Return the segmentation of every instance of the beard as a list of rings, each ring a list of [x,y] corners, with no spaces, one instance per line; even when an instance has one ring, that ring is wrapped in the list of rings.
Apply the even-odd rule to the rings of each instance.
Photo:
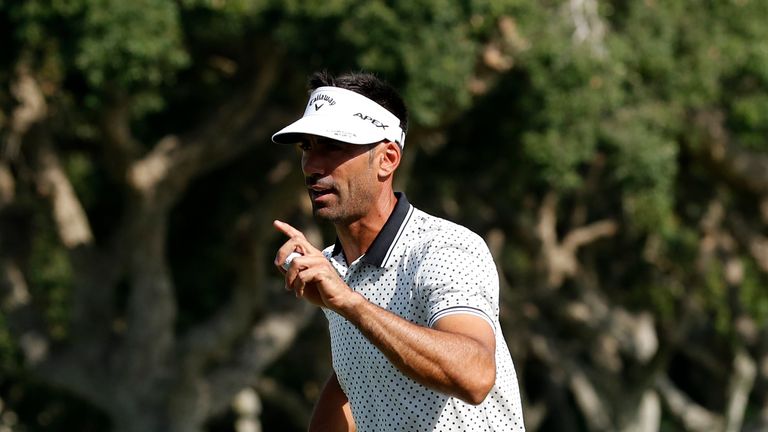
[[[367,214],[371,204],[371,199],[365,199],[359,195],[354,195],[345,197],[335,194],[331,202],[320,203],[312,201],[313,214],[317,219],[337,224],[347,224],[358,220]]]
[[[322,194],[309,188],[309,195],[312,206],[313,214],[315,218],[335,224],[348,224],[364,217],[368,212],[374,200],[374,194],[371,186],[358,182],[353,186],[346,189],[342,189],[332,182],[322,183],[322,180],[307,178],[307,186],[319,186],[323,188]],[[323,198],[318,200],[318,196]]]

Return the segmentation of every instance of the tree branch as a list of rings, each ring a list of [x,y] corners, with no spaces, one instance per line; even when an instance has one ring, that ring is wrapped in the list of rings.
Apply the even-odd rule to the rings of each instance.
[[[758,229],[747,222],[742,216],[732,211],[728,220],[728,226],[737,239],[750,254],[759,268],[768,274],[768,237],[761,235]]]
[[[50,143],[46,132],[40,126],[29,133],[27,138],[38,141],[32,146],[35,150],[36,167],[35,178],[39,194],[50,202],[52,218],[62,245],[68,250],[70,262],[74,270],[72,301],[72,329],[70,340],[84,342],[88,339],[94,347],[88,351],[99,357],[95,349],[109,337],[109,331],[113,314],[113,296],[115,287],[121,268],[118,256],[96,249],[93,235],[87,215],[63,167],[56,151]]]
[[[761,333],[761,342],[758,346],[756,357],[757,368],[756,387],[754,393],[756,396],[756,412],[743,428],[743,432],[760,432],[768,430],[768,398],[766,398],[766,383],[768,383],[768,332],[764,328]]]
[[[710,432],[716,430],[723,430],[724,424],[723,419],[719,416],[711,412],[693,401],[673,384],[666,376],[659,376],[656,381],[655,386],[661,396],[663,401],[671,413],[680,420],[685,430],[693,432]]]
[[[210,392],[212,400],[211,409],[212,413],[220,412],[237,392],[246,386],[254,384],[260,373],[290,347],[299,332],[309,321],[311,316],[317,312],[317,308],[304,302],[296,302],[291,308],[285,311],[268,313],[253,327],[248,337],[243,340],[241,346],[235,350],[235,355],[232,362],[223,364],[209,374]],[[272,289],[281,289],[276,286]]]
[[[562,248],[574,254],[581,247],[592,243],[601,238],[613,236],[618,230],[618,225],[615,221],[609,220],[602,220],[571,230],[564,238],[562,242]]]
[[[733,184],[760,196],[768,196],[768,155],[748,150],[743,148],[733,140],[725,126],[725,114],[718,110],[696,112],[693,116],[694,123],[702,133],[697,141],[689,143],[689,148],[709,165],[714,168],[716,174]]]
[[[592,354],[601,354],[600,362],[607,368],[618,372],[621,368],[619,350],[641,364],[647,364],[659,350],[659,343],[652,314],[645,312],[631,313],[622,307],[610,305],[606,299],[595,290],[584,290],[581,294],[581,300],[570,302],[564,309],[568,325],[578,324],[586,327],[595,333],[601,349],[594,350]]]
[[[608,410],[604,402],[593,385],[587,378],[583,371],[574,367],[570,374],[570,387],[589,427],[593,431],[606,431],[613,430],[611,421],[607,414]]]
[[[39,192],[50,199],[52,208],[53,219],[56,225],[59,236],[63,245],[70,250],[80,246],[87,246],[93,244],[93,235],[85,211],[75,193],[74,189],[62,167],[58,156],[50,144],[44,142],[40,146],[37,156],[37,163],[38,167],[36,179]]]
[[[23,139],[34,145],[36,168],[35,179],[40,193],[51,200],[52,214],[60,238],[64,246],[71,250],[78,246],[92,244],[93,237],[85,212],[62,166],[58,155],[52,146],[50,137],[43,124],[48,111],[44,96],[36,80],[26,66],[18,65],[16,80],[12,86],[12,91],[20,103],[13,113],[12,125],[5,153],[15,155],[19,150]]]
[[[170,372],[167,368],[174,364],[171,359],[176,343],[174,329],[176,318],[176,301],[166,255],[167,221],[167,212],[163,207],[136,199],[132,201],[121,245],[125,250],[126,274],[131,278],[127,281],[129,288],[125,314],[125,328],[119,346],[113,350],[110,367],[115,371],[115,379],[119,385],[131,385],[135,394],[151,396],[158,379],[167,377]]]
[[[2,153],[7,159],[12,160],[16,158],[20,151],[23,137],[33,126],[43,120],[47,115],[48,110],[44,96],[31,72],[26,64],[20,62],[16,68],[16,79],[11,85],[11,92],[20,104],[12,112],[10,131]]]
[[[0,304],[3,314],[7,317],[9,330],[17,339],[24,359],[30,366],[36,366],[45,361],[49,354],[50,342],[46,332],[46,326],[34,304],[25,278],[17,263],[13,259],[0,256]]]
[[[154,148],[143,158],[135,162],[128,170],[128,182],[131,187],[142,195],[150,196],[162,203],[172,204],[193,178],[231,160],[252,147],[257,140],[262,139],[284,121],[285,115],[277,108],[263,110],[267,95],[277,78],[281,63],[279,55],[269,55],[245,90],[232,98],[214,115],[200,127],[194,131],[183,135],[169,135],[160,140]]]
[[[2,310],[6,313],[12,313],[18,309],[29,305],[31,301],[31,296],[25,278],[17,264],[13,261],[3,257],[2,264],[2,269],[0,283],[2,298]]]
[[[560,351],[555,341],[541,334],[531,336],[531,347],[536,356],[545,362],[551,370],[560,375],[561,374],[568,385],[585,419],[590,426],[590,430],[601,431],[611,430],[611,422],[607,415],[608,411],[603,400],[582,369],[572,357]]]
[[[264,240],[273,237],[277,234],[270,223],[275,219],[286,214],[304,198],[304,188],[296,189],[297,184],[280,180],[283,174],[274,171],[269,177],[269,183],[274,183],[269,194],[259,201],[258,206],[238,223],[244,247],[248,250],[239,258],[238,279],[234,287],[232,297],[213,318],[192,328],[181,340],[180,347],[184,361],[190,368],[195,369],[214,360],[221,361],[227,354],[231,354],[231,345],[246,332],[260,301],[264,299],[264,290],[258,290],[259,285],[265,286],[265,281],[271,279],[268,275],[273,274],[273,268],[266,268],[264,264],[270,261],[273,251],[267,249],[269,242]],[[304,229],[306,236],[315,244],[323,244],[318,228],[313,224],[308,224]]]
[[[279,406],[284,416],[292,424],[294,429],[298,430],[305,429],[309,423],[310,419],[311,407],[307,405],[299,393],[283,385],[279,382],[273,379],[267,378],[261,378],[255,385],[256,389],[263,399],[271,402],[273,406]]]
[[[116,359],[126,372],[127,379],[137,379],[156,370],[175,347],[174,326],[176,309],[172,283],[166,261],[165,244],[168,212],[192,178],[203,172],[231,159],[253,145],[256,136],[263,137],[273,125],[270,121],[273,117],[259,113],[258,109],[264,102],[277,74],[279,63],[277,58],[267,55],[268,60],[253,80],[250,89],[231,99],[218,114],[214,116],[196,131],[182,137],[171,135],[165,137],[145,156],[131,164],[127,171],[127,181],[133,192],[126,207],[125,226],[121,227],[119,238],[123,240],[119,246],[128,250],[129,272],[133,277],[127,311],[127,328],[124,345]],[[118,131],[113,138],[124,144],[128,140],[127,131]],[[249,304],[247,300],[235,308]],[[235,299],[243,300],[239,293]],[[255,121],[259,114],[262,121]],[[244,315],[242,309],[237,315]]]
[[[468,81],[469,90],[472,95],[478,96],[489,92],[501,76],[514,66],[516,56],[530,47],[530,42],[520,34],[515,19],[509,16],[501,16],[497,23],[497,31],[481,49],[481,54],[475,67],[475,71]]]
[[[737,432],[741,430],[747,408],[750,393],[753,387],[757,373],[757,367],[755,362],[745,350],[739,349],[734,357],[733,361],[732,374],[727,395],[727,406],[725,416],[725,432]]]
[[[14,200],[15,194],[15,181],[8,165],[4,161],[0,160],[0,211]]]
[[[141,146],[132,135],[130,121],[130,98],[124,95],[114,95],[112,101],[101,112],[100,125],[103,137],[104,151],[104,163],[113,179],[122,183],[125,179],[127,170],[140,154]]]
[[[557,240],[557,211],[558,197],[554,192],[550,192],[545,195],[539,209],[539,222],[536,228],[536,232],[541,242],[542,257],[547,271],[547,287],[552,288],[557,288],[562,285],[566,278],[575,276],[579,269],[577,254],[578,249],[601,238],[614,235],[618,229],[618,224],[610,220],[599,221],[583,226],[575,228],[568,232],[561,243]]]
[[[89,221],[85,211],[65,171],[59,156],[53,144],[46,122],[47,111],[42,93],[37,82],[31,74],[20,68],[19,82],[17,94],[26,107],[17,109],[18,119],[15,132],[19,140],[23,140],[25,151],[30,154],[34,167],[32,178],[36,184],[39,195],[50,203],[51,218],[62,245],[68,250],[70,261],[74,268],[74,290],[72,300],[73,321],[70,341],[94,341],[93,337],[104,336],[108,331],[108,318],[111,311],[110,296],[112,290],[111,279],[105,276],[104,270],[112,266],[103,259],[97,260],[104,266],[95,266],[91,258],[102,255],[97,253],[91,254],[94,240]],[[98,281],[90,284],[85,282],[94,272],[99,274],[89,279]],[[42,346],[39,342],[29,346]],[[93,352],[93,349],[83,351]],[[93,286],[99,287],[94,291]]]
[[[597,0],[569,0],[570,17],[572,18],[575,29],[574,30],[573,39],[576,44],[586,43],[598,58],[604,57],[607,53],[604,43],[605,33],[605,25],[599,15],[597,4]]]
[[[660,399],[658,393],[652,389],[648,389],[643,394],[637,407],[633,407],[625,413],[629,418],[622,420],[621,432],[648,432],[659,431],[661,427],[662,412]]]

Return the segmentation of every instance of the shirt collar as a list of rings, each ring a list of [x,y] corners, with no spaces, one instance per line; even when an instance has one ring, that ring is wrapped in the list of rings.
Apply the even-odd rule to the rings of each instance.
[[[402,226],[406,220],[407,215],[410,213],[411,206],[403,192],[395,192],[397,202],[395,207],[388,219],[364,255],[360,259],[364,262],[379,267],[384,267],[387,255],[397,238]],[[336,256],[342,252],[342,245],[337,237],[331,256]]]

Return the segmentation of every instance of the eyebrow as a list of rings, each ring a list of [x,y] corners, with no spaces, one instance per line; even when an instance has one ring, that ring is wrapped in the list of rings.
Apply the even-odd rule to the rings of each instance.
[[[337,145],[340,144],[344,144],[340,141],[325,137],[318,137],[316,141],[317,141],[318,144],[326,144],[324,145],[333,144]]]

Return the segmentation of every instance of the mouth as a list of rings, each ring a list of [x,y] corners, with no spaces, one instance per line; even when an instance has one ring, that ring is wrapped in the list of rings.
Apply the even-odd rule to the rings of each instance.
[[[322,198],[334,193],[334,189],[330,188],[322,188],[314,186],[307,189],[311,198],[314,201],[322,200]]]
[[[329,178],[322,178],[313,176],[309,176],[305,181],[310,198],[313,204],[319,204],[326,200],[336,192],[333,181]]]

